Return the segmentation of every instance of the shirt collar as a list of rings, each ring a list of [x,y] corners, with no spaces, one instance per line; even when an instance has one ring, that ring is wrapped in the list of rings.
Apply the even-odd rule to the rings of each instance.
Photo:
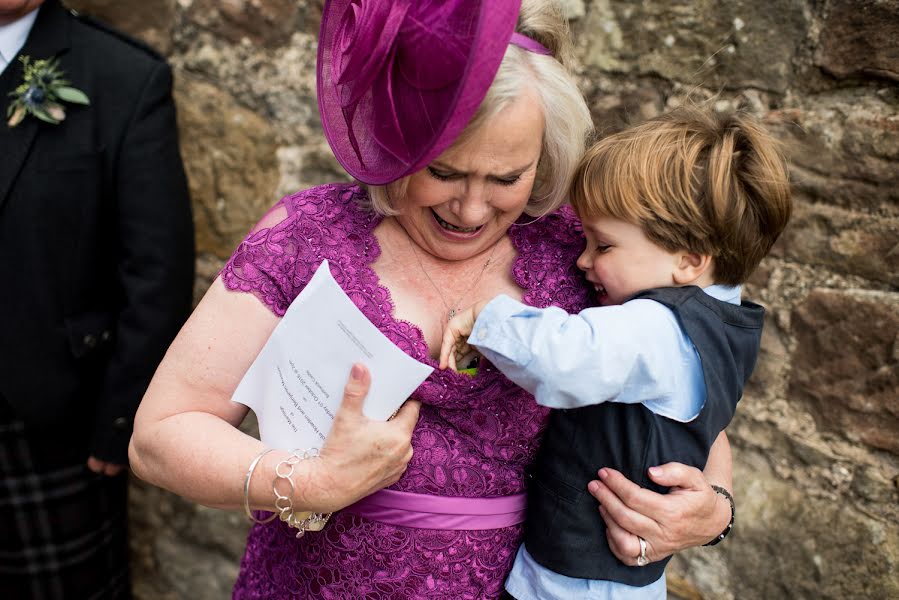
[[[22,17],[6,25],[0,26],[0,72],[15,58],[24,45],[40,10],[40,7]]]
[[[710,296],[720,301],[727,302],[733,304],[739,305],[741,301],[741,286],[728,286],[717,284],[716,284],[703,288],[703,291]]]

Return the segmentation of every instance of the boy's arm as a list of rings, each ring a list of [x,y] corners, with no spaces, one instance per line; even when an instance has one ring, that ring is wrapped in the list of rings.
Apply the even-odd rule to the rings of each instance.
[[[671,357],[676,356],[682,336],[675,317],[666,307],[650,300],[637,300],[622,305],[587,309],[574,316],[557,307],[539,309],[525,305],[506,296],[498,296],[486,305],[478,316],[468,341],[515,383],[534,394],[539,404],[554,408],[574,408],[610,401],[636,403],[652,398],[662,401],[684,384],[680,370],[670,368]]]

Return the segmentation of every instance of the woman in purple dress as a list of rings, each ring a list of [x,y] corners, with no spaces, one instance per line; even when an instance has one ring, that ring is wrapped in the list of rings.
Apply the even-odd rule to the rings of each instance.
[[[294,298],[326,258],[337,282],[376,326],[410,356],[435,367],[443,328],[452,312],[501,292],[540,308],[552,304],[574,312],[589,304],[589,292],[573,263],[585,243],[570,210],[560,208],[591,125],[589,111],[562,62],[568,50],[565,24],[548,0],[512,0],[426,2],[337,0],[325,4],[319,54],[319,101],[325,132],[339,161],[359,183],[325,185],[288,196],[275,205],[234,253],[169,351],[149,389],[136,420],[130,462],[140,477],[209,506],[275,511],[276,467],[289,453],[270,450],[237,429],[248,409],[229,400],[235,387]],[[234,592],[234,598],[498,598],[520,542],[527,468],[533,459],[548,412],[491,366],[482,362],[474,376],[436,369],[392,422],[378,423],[361,416],[361,403],[370,377],[364,367],[354,366],[340,411],[318,458],[293,465],[290,506],[293,511],[335,512],[323,529],[296,539],[296,531],[278,519],[252,528]],[[601,484],[612,546],[621,560],[635,562],[640,534],[659,556],[710,540],[725,527],[728,517],[700,472],[673,465],[670,483],[688,491],[654,499],[615,475]],[[729,484],[729,452],[719,444],[705,473],[710,480]]]

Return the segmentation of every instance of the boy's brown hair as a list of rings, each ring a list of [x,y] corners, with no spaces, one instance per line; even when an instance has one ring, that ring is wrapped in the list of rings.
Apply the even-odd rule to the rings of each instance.
[[[729,285],[743,283],[770,249],[785,227],[791,214],[790,189],[786,166],[777,141],[752,116],[739,112],[721,114],[695,107],[681,107],[632,128],[603,139],[589,149],[575,174],[570,199],[580,218],[607,216],[639,225],[652,242],[669,251],[685,250],[713,257],[714,282]]]

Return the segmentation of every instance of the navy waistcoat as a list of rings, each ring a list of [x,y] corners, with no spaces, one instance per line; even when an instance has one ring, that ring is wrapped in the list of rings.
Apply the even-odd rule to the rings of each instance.
[[[607,544],[604,522],[597,511],[598,504],[585,488],[600,467],[607,466],[618,470],[640,486],[665,494],[668,490],[652,482],[646,473],[649,467],[675,461],[704,469],[712,443],[732,418],[746,382],[754,367],[759,350],[764,314],[763,307],[745,301],[739,306],[714,299],[695,286],[647,290],[633,297],[658,301],[673,311],[700,355],[707,399],[697,418],[685,424],[655,414],[641,404],[606,403],[581,408],[553,411],[528,484],[528,514],[525,526],[525,546],[535,560],[553,571],[576,578],[610,580],[640,587],[656,581],[663,574],[667,559],[641,567],[626,566],[613,555]]]

